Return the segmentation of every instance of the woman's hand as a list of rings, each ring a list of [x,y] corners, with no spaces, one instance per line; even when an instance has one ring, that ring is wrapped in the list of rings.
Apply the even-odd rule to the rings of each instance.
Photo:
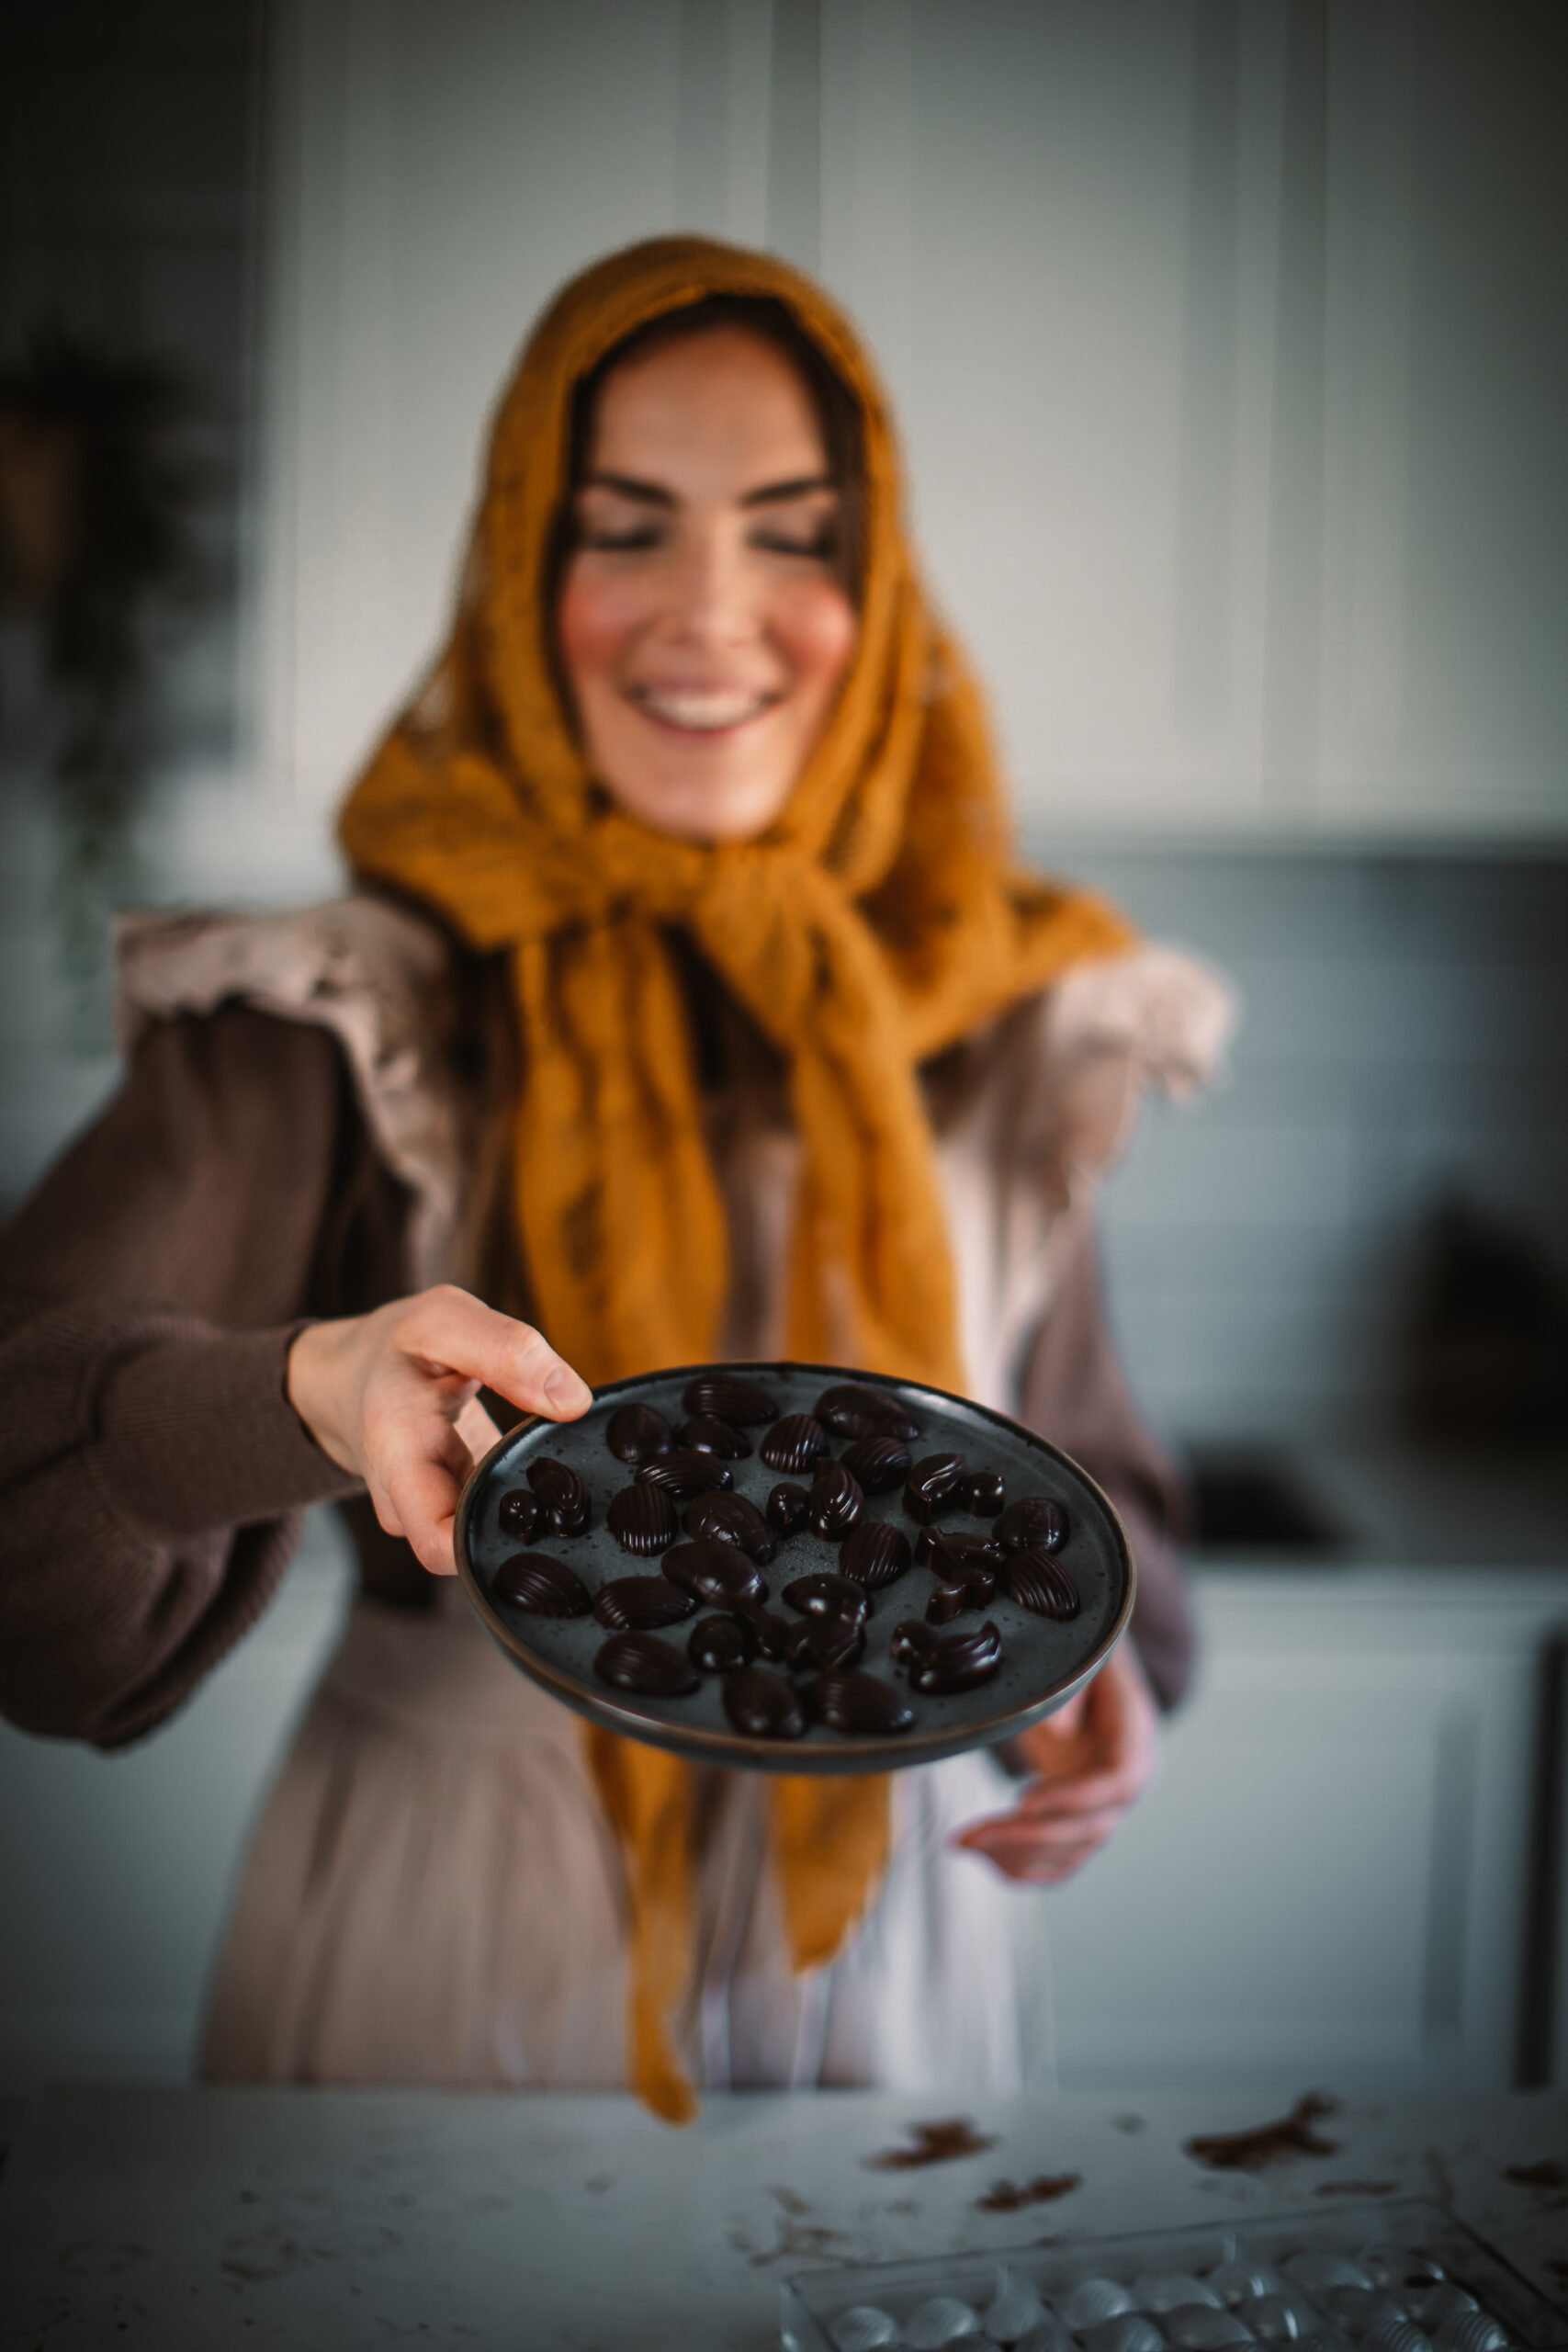
[[[972,1823],[953,1840],[955,1845],[984,1855],[1005,1875],[1026,1883],[1055,1883],[1069,1877],[1104,1843],[1148,1783],[1156,1763],[1157,1708],[1131,1641],[1122,1640],[1086,1690],[1013,1742],[1033,1774],[1011,1811]]]
[[[363,1477],[380,1524],[389,1533],[405,1537],[426,1570],[441,1576],[456,1573],[452,1530],[460,1487],[473,1465],[500,1435],[477,1394],[485,1385],[525,1410],[557,1421],[579,1418],[592,1401],[591,1389],[532,1328],[496,1312],[455,1285],[441,1285],[360,1317],[320,1322],[302,1330],[289,1349],[287,1379],[288,1398],[318,1444],[337,1464]]]

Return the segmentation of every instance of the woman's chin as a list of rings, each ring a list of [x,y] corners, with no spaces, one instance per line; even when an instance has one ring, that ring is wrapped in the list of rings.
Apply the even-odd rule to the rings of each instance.
[[[773,824],[787,802],[794,779],[711,774],[702,778],[640,783],[634,790],[610,784],[611,794],[624,810],[652,831],[687,842],[722,843],[754,840]]]

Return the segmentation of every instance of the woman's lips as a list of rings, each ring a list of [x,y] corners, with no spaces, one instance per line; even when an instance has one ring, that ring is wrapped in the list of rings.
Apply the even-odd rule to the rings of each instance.
[[[683,733],[710,735],[731,731],[749,723],[774,707],[780,696],[753,689],[638,686],[627,689],[627,698],[640,713],[660,725]]]

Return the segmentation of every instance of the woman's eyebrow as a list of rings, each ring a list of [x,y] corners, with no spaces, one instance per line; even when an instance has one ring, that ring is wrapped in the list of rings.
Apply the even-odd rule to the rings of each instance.
[[[743,508],[749,509],[770,503],[785,502],[818,492],[834,491],[838,486],[830,475],[822,474],[809,477],[802,477],[762,486],[745,494],[739,503]]]
[[[674,508],[678,503],[673,493],[660,485],[611,472],[594,471],[584,476],[582,487],[605,490],[627,499],[669,509]]]

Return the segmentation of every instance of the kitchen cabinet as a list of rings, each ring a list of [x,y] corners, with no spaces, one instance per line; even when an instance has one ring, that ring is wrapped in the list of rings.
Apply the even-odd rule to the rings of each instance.
[[[820,272],[866,323],[904,415],[929,572],[987,675],[1024,812],[1053,830],[1252,837],[1538,838],[1568,829],[1559,748],[1568,727],[1568,478],[1557,452],[1568,387],[1568,282],[1558,264],[1568,155],[1551,116],[1551,11],[1515,17],[1506,41],[1483,12],[1388,0],[1123,0],[1115,9],[1002,0],[589,0],[570,10],[453,3],[315,10],[295,3],[277,11],[259,705],[267,774],[312,806],[330,801],[439,639],[487,413],[519,336],[558,281],[614,243],[679,224],[777,245]]]

